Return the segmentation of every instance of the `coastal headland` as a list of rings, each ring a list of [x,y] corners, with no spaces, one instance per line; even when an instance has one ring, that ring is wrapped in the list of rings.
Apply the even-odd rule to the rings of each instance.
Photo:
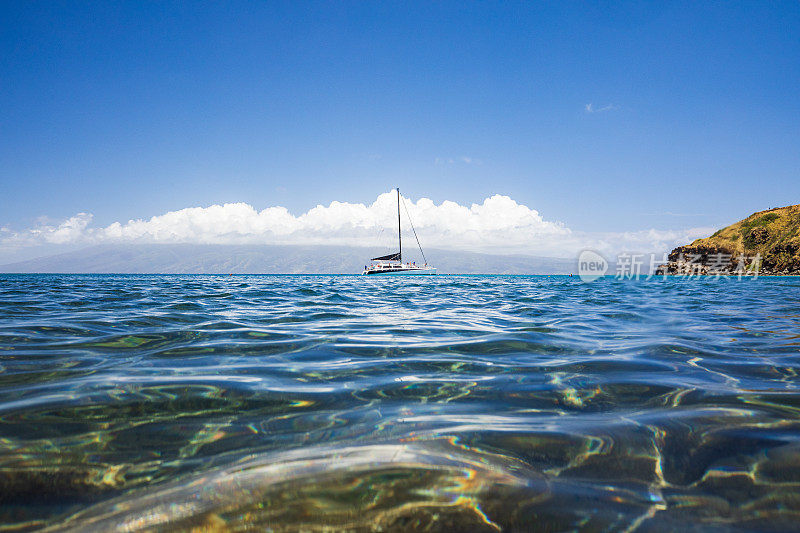
[[[687,245],[676,247],[668,256],[668,262],[658,267],[656,274],[687,275],[790,275],[800,275],[800,204],[756,212],[744,219],[719,230],[709,237],[698,239]]]

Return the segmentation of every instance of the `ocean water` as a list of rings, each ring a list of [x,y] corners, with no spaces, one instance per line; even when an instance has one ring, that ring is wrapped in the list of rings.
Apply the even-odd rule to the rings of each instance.
[[[348,276],[217,276],[1,275],[0,280],[0,531],[49,530],[94,531],[531,531],[639,531],[794,530],[800,521],[800,278],[599,280],[587,285],[575,277],[443,276],[413,279]]]

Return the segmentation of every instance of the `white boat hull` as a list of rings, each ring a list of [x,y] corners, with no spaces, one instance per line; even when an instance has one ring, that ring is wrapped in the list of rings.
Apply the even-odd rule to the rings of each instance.
[[[403,276],[414,275],[437,275],[437,268],[427,267],[425,268],[414,268],[391,270],[393,269],[386,269],[366,270],[362,272],[362,275],[398,276],[405,275]]]

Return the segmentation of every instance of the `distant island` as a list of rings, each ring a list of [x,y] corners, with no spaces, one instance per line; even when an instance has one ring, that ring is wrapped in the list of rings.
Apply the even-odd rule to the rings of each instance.
[[[800,275],[800,204],[785,207],[775,208],[757,212],[742,220],[719,230],[709,237],[695,240],[691,244],[675,248],[668,256],[668,262],[658,267],[656,274],[667,274],[732,275],[754,273],[757,269],[758,275]]]
[[[365,260],[387,252],[382,248],[335,246],[151,244],[120,245],[99,245],[80,250],[8,264],[0,264],[0,273],[121,273],[216,274],[250,274],[273,273],[300,274],[361,274]],[[500,255],[448,250],[428,249],[427,256],[435,260],[441,273],[484,274],[569,274],[576,271],[575,261],[570,259],[517,255]],[[410,252],[410,260],[423,260]]]

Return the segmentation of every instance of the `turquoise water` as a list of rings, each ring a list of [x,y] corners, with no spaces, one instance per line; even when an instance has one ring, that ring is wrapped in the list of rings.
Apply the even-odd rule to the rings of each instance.
[[[600,280],[587,285],[571,277],[446,276],[398,279],[349,276],[129,276],[1,275],[0,294],[0,530],[238,531],[250,527],[277,531],[402,530],[448,531],[609,530],[793,530],[800,519],[800,278]]]

